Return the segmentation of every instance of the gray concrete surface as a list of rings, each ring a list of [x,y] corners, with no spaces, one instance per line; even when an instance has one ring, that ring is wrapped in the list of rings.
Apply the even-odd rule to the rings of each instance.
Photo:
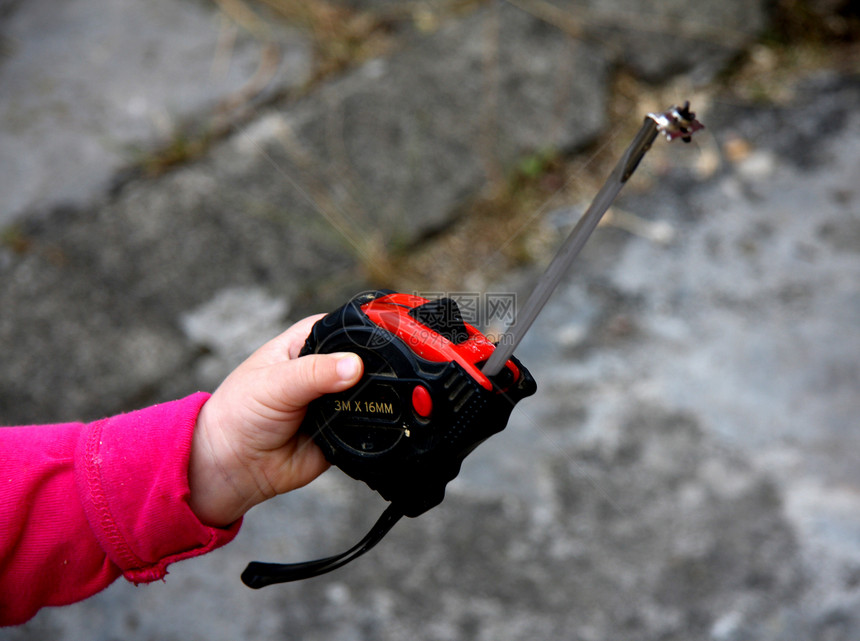
[[[768,641],[857,639],[860,635],[860,487],[856,455],[860,341],[859,172],[860,162],[860,80],[845,69],[805,80],[785,105],[747,102],[727,91],[707,104],[707,134],[688,147],[659,144],[624,194],[612,225],[600,229],[518,353],[539,380],[539,394],[521,403],[508,428],[472,454],[441,507],[399,525],[371,554],[332,576],[251,592],[237,580],[247,560],[305,560],[347,548],[366,531],[383,507],[381,500],[337,471],[249,513],[238,540],[208,557],[173,565],[165,583],[136,587],[121,581],[87,602],[42,612],[26,626],[0,631],[0,639],[111,639],[506,640],[511,639]],[[62,207],[27,198],[27,181],[4,183],[25,205],[0,246],[0,423],[87,418],[211,386],[255,344],[307,311],[329,307],[364,286],[375,259],[373,230],[393,216],[402,232],[383,243],[421,237],[425,217],[442,222],[487,186],[483,158],[502,166],[546,144],[542,121],[571,127],[559,147],[574,150],[610,127],[597,114],[571,125],[550,97],[574,90],[579,109],[599,109],[610,93],[608,69],[622,62],[611,47],[562,39],[560,26],[503,5],[456,17],[431,35],[410,32],[388,57],[346,72],[304,95],[271,103],[199,158],[156,178],[124,178],[120,189],[59,198]],[[411,199],[404,157],[434,164],[440,193],[420,200],[421,219],[375,208],[381,193]],[[467,96],[488,81],[513,117],[500,110],[489,148],[463,143],[482,112]],[[564,208],[534,220],[549,252],[579,213]],[[485,291],[524,293],[540,266],[496,275]],[[469,51],[491,51],[503,32],[500,66],[461,63],[489,60]],[[357,109],[358,118],[343,120],[357,96],[385,108]],[[95,163],[93,185],[110,183],[110,171]],[[577,76],[559,75],[565,45]],[[15,54],[0,60],[0,80],[15,63]],[[35,144],[34,158],[52,144],[49,136]]]
[[[215,10],[213,5],[188,1],[76,0],[59,4],[43,0],[29,0],[8,9],[0,24],[2,47],[0,66],[0,189],[0,226],[21,216],[61,205],[84,205],[105,192],[120,170],[144,156],[154,148],[182,136],[192,118],[198,128],[218,127],[220,120],[229,118],[237,106],[278,91],[300,87],[310,75],[310,42],[297,31],[282,27],[267,30],[263,39],[254,38]]]

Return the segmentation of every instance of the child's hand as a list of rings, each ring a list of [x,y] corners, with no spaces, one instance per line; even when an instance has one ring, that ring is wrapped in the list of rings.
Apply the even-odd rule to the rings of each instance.
[[[193,436],[189,468],[190,504],[197,517],[206,524],[219,527],[229,525],[255,505],[276,495],[301,487],[321,474],[328,466],[320,450],[306,434],[296,434],[308,403],[323,394],[342,391],[355,384],[362,374],[362,361],[352,353],[297,356],[313,325],[320,315],[302,320],[259,349],[229,375],[203,407],[199,415]]]

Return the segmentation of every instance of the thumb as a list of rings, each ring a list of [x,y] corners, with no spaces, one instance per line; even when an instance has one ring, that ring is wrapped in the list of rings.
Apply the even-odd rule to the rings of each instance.
[[[363,371],[363,363],[358,355],[350,352],[328,354],[313,354],[286,361],[274,366],[274,376],[269,380],[276,381],[275,395],[283,410],[295,410],[303,408],[312,401],[325,394],[339,392],[349,388],[357,382]]]

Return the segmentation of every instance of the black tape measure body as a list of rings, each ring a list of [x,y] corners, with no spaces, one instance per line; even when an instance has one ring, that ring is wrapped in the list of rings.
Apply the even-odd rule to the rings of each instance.
[[[365,370],[362,379],[352,388],[340,394],[327,395],[311,403],[301,429],[312,436],[329,461],[354,478],[365,482],[408,516],[417,516],[442,501],[447,483],[458,475],[463,459],[481,442],[504,428],[516,402],[534,393],[536,386],[531,374],[515,359],[493,382],[479,374],[480,361],[485,360],[495,347],[481,333],[463,322],[455,302],[448,298],[435,301],[382,290],[358,296],[316,323],[301,354],[352,351],[362,358]],[[439,347],[451,349],[459,360],[429,360],[448,356]]]
[[[311,403],[300,429],[312,436],[330,462],[377,491],[392,504],[360,543],[339,555],[302,563],[282,564],[252,562],[242,574],[242,580],[252,588],[311,577],[339,568],[375,546],[402,516],[416,517],[444,500],[446,484],[458,475],[463,459],[488,437],[504,429],[515,403],[537,391],[533,376],[513,357],[496,377],[487,378],[479,369],[496,347],[484,335],[463,320],[455,302],[448,298],[431,301],[420,297],[383,290],[359,295],[315,324],[300,354],[356,352],[364,362],[364,375],[354,387],[341,393],[326,395]]]

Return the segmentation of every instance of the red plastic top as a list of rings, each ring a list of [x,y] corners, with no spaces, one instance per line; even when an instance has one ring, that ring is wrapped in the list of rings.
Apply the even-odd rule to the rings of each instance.
[[[362,311],[377,325],[391,332],[406,343],[415,354],[429,361],[438,362],[458,362],[477,382],[490,391],[494,387],[487,377],[478,368],[477,364],[489,358],[495,348],[494,344],[472,325],[465,323],[468,338],[460,343],[454,343],[418,321],[408,314],[409,310],[430,301],[422,297],[401,293],[392,293],[373,300],[361,306]],[[519,379],[519,369],[509,360],[506,365],[514,373],[514,381]]]

